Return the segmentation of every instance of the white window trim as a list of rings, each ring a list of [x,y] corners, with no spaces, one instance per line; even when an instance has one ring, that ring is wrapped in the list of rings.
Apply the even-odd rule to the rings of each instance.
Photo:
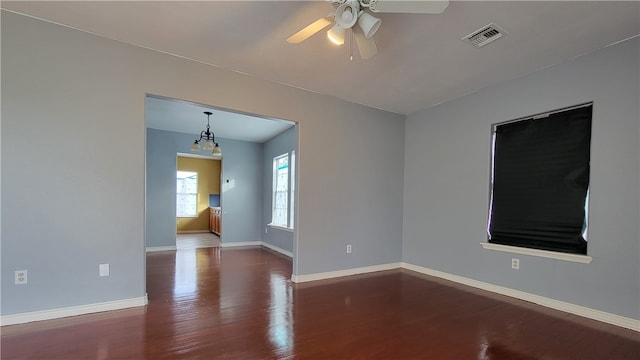
[[[293,211],[294,204],[295,174],[292,172],[295,171],[295,165],[291,163],[295,160],[295,150],[273,157],[273,183],[271,213],[272,221],[266,225],[272,228],[290,232],[294,232],[294,224],[292,220],[294,220]],[[277,160],[286,157],[288,161],[287,191],[287,209],[286,224],[273,224],[273,214],[275,203],[275,194],[277,174],[276,165]]]
[[[289,202],[288,207],[288,227],[293,229],[295,220],[295,171],[295,150],[292,150],[289,154],[289,179],[288,188],[289,192],[288,197]]]
[[[592,262],[592,257],[587,255],[574,254],[543,250],[520,247],[489,243],[481,243],[483,249],[514,253],[561,260],[588,264]]]
[[[294,232],[294,228],[292,227],[285,227],[278,225],[274,225],[276,224],[269,223],[268,226],[274,229],[276,229],[290,232]]]

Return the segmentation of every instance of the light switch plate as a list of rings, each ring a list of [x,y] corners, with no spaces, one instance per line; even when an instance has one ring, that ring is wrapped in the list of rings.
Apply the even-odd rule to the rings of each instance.
[[[99,276],[109,276],[110,274],[110,268],[109,264],[100,264],[99,267]]]

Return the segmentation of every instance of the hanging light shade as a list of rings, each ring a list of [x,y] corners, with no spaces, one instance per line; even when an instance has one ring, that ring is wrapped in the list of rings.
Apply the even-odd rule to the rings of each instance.
[[[218,144],[216,142],[216,144],[212,151],[212,155],[215,156],[222,156],[222,151]]]
[[[337,7],[334,17],[335,19],[335,24],[327,33],[328,38],[337,45],[343,45],[345,41],[345,34],[347,29],[350,29],[357,23],[360,10],[360,3],[356,0],[348,0]]]
[[[340,5],[336,10],[335,17],[336,24],[340,25],[343,29],[349,29],[355,24],[358,19],[359,7],[359,3],[354,1],[350,1]]]
[[[359,26],[363,31],[367,39],[369,39],[376,33],[379,28],[381,24],[381,20],[369,14],[370,13],[363,12],[359,17],[357,22]]]
[[[335,24],[327,33],[328,38],[335,44],[338,45],[342,45],[344,44],[346,29],[342,27],[338,24]]]
[[[221,156],[222,152],[218,144],[215,140],[215,135],[210,129],[209,118],[212,113],[207,111],[203,113],[207,115],[207,122],[206,129],[201,132],[200,138],[195,140],[191,147],[191,151],[197,152],[195,151],[205,150],[212,151],[212,155],[217,156]],[[201,148],[200,143],[204,140],[204,143]]]

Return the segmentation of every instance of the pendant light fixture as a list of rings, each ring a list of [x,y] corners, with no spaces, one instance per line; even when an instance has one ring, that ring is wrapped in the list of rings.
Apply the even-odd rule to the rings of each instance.
[[[191,147],[191,151],[210,150],[213,156],[221,156],[222,154],[221,148],[220,148],[218,143],[215,141],[215,137],[214,133],[210,130],[209,119],[212,112],[207,111],[203,113],[207,115],[207,122],[206,129],[201,132],[200,138],[195,140]],[[200,145],[203,140],[204,144]]]

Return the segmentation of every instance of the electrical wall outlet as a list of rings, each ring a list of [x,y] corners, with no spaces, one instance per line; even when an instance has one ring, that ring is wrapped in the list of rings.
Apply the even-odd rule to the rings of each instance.
[[[512,257],[511,262],[512,269],[519,269],[519,259],[515,258],[513,258]]]
[[[103,277],[104,276],[109,276],[110,274],[110,268],[109,264],[99,264],[99,276]]]
[[[22,285],[27,284],[28,280],[28,275],[27,270],[18,270],[20,271],[15,271],[15,284],[18,285]]]
[[[347,245],[346,248],[346,253],[348,254],[352,253],[352,245]]]

